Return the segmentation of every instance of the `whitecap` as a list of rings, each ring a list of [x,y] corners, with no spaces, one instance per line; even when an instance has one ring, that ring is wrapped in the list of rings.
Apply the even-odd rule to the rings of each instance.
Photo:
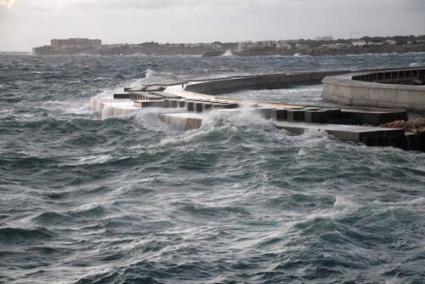
[[[51,100],[43,102],[40,107],[47,110],[52,111],[59,111],[68,114],[89,114],[90,112],[90,104],[84,99],[85,100],[65,101],[59,101]]]
[[[226,50],[224,54],[223,53],[222,57],[230,57],[234,56],[234,55],[231,50]]]

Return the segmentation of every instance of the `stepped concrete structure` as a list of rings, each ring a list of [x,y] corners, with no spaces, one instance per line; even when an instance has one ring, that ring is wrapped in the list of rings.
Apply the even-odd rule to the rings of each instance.
[[[307,131],[321,131],[341,140],[364,144],[368,146],[390,146],[410,150],[425,150],[425,135],[418,133],[409,133],[401,128],[388,128],[379,126],[392,121],[408,121],[408,114],[406,110],[398,108],[394,109],[370,107],[366,108],[343,106],[322,106],[290,104],[283,102],[270,102],[258,100],[243,100],[231,98],[230,92],[251,89],[276,89],[298,85],[314,84],[323,80],[325,85],[325,96],[329,96],[327,83],[337,79],[354,81],[353,77],[361,83],[368,83],[372,80],[390,78],[400,80],[404,82],[417,82],[419,87],[424,87],[419,84],[422,74],[420,70],[404,75],[386,75],[386,71],[382,71],[382,75],[372,75],[376,71],[357,73],[353,75],[342,75],[348,71],[304,72],[247,76],[195,81],[166,85],[148,85],[135,88],[125,88],[124,92],[116,94],[112,97],[92,97],[92,109],[102,114],[102,118],[106,118],[113,114],[119,116],[132,114],[146,108],[158,109],[158,118],[165,123],[184,130],[201,128],[211,113],[225,117],[237,116],[246,111],[251,112],[253,117],[261,117],[268,120],[278,129],[282,129],[294,135],[303,133]],[[337,91],[333,90],[332,94],[338,95]],[[407,88],[413,85],[402,85]],[[383,82],[375,84],[386,84]]]
[[[421,68],[393,69],[332,76],[327,77],[323,80],[324,90],[323,94],[326,99],[333,102],[354,106],[363,106],[389,108],[401,108],[413,111],[425,111],[425,67]]]

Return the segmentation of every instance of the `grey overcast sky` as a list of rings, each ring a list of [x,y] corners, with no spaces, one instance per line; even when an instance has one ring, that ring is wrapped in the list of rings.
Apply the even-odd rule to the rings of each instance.
[[[425,0],[206,0],[0,0],[0,51],[30,51],[32,47],[48,44],[51,38],[85,37],[102,39],[106,43],[138,43],[148,41],[171,42],[196,42],[231,41],[313,38],[317,36],[333,35],[338,38],[358,37],[368,35],[412,35],[425,34]]]

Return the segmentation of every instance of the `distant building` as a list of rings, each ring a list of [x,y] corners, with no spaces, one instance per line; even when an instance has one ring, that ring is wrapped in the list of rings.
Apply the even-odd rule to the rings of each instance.
[[[282,49],[289,49],[290,47],[291,46],[285,43],[280,44],[275,41],[260,41],[254,42],[250,41],[246,41],[244,42],[239,42],[237,46],[237,50],[242,51],[263,50],[269,50],[274,49],[274,50],[280,47]]]
[[[75,38],[74,38],[69,38],[71,39],[52,39],[51,42],[51,47],[55,49],[79,49],[94,48],[101,47],[102,43],[102,41],[98,39]]]
[[[250,49],[253,44],[253,42],[251,41],[245,41],[241,42],[238,42],[237,50],[242,51]]]
[[[370,46],[381,46],[385,44],[385,42],[377,41],[369,41],[367,44]]]
[[[211,43],[211,48],[215,50],[218,50],[223,48],[223,44],[220,42],[215,42]]]
[[[276,48],[277,44],[276,41],[261,41],[257,43],[263,48]]]
[[[322,47],[332,49],[342,49],[351,47],[352,46],[348,43],[333,43],[331,44],[325,44],[321,45]]]
[[[304,43],[296,43],[295,45],[296,49],[302,50],[306,50],[310,48],[310,46]]]
[[[323,36],[321,37],[319,36],[315,38],[317,39],[315,40],[320,41],[333,41],[333,37],[331,36]]]
[[[364,47],[368,45],[369,44],[365,41],[361,40],[355,40],[357,41],[352,41],[352,45],[356,47]]]
[[[276,47],[279,50],[290,50],[292,47],[293,46],[289,43],[285,41],[278,41]]]

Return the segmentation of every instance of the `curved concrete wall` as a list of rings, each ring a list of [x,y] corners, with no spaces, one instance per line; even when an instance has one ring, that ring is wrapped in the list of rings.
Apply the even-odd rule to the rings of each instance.
[[[317,72],[306,72],[277,74],[259,75],[231,78],[220,79],[211,81],[199,82],[188,85],[185,88],[186,91],[213,95],[229,93],[244,90],[273,89],[279,89],[294,85],[320,83],[323,78],[332,75],[345,74],[351,71],[321,71]]]
[[[327,77],[322,81],[324,87],[323,94],[325,98],[333,102],[350,105],[386,108],[401,108],[416,111],[425,111],[425,85],[386,84],[368,81],[352,80],[355,78],[372,75],[372,73],[354,74]],[[383,76],[385,77],[385,72]]]

